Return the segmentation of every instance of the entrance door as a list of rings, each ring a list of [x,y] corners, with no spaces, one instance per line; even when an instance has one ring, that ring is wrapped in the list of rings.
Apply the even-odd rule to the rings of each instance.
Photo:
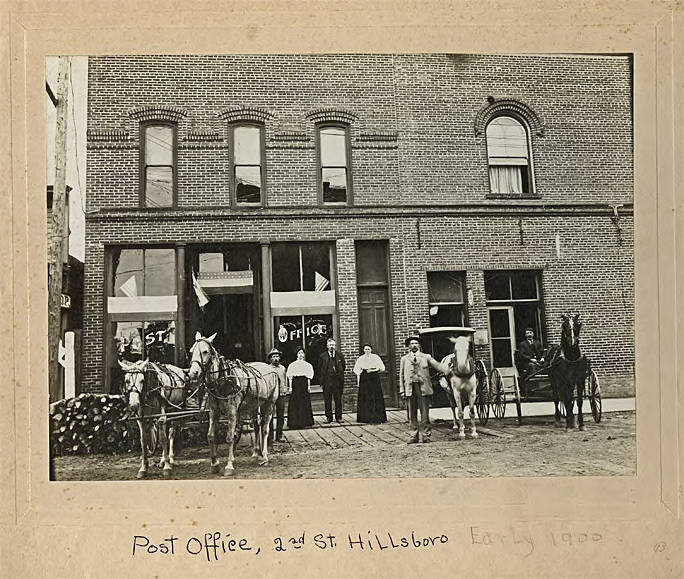
[[[360,345],[366,342],[372,344],[374,353],[380,356],[386,368],[386,372],[381,373],[381,384],[386,404],[394,406],[396,402],[396,395],[392,380],[393,368],[391,361],[390,339],[388,315],[388,302],[387,287],[382,288],[358,288],[358,297]]]
[[[492,367],[510,367],[514,366],[514,353],[516,348],[515,337],[515,332],[514,309],[511,305],[501,307],[489,307],[489,326]]]

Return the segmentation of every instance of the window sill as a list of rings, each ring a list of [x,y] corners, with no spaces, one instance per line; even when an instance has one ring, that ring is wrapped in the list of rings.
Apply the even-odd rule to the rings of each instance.
[[[529,194],[524,195],[506,194],[494,194],[490,193],[485,196],[486,199],[494,199],[499,200],[503,199],[520,200],[536,200],[541,199],[541,195]]]

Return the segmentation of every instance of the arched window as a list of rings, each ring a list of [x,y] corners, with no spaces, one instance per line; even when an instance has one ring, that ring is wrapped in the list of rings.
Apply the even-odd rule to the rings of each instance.
[[[349,139],[347,126],[323,124],[318,126],[319,189],[320,193],[320,201],[324,204],[345,204],[349,202],[351,197],[351,183],[349,165]]]
[[[232,197],[234,205],[262,205],[264,197],[264,168],[263,164],[264,138],[263,125],[250,123],[233,124],[232,131],[231,163],[232,167]]]
[[[530,166],[530,159],[527,130],[523,124],[514,117],[502,115],[492,119],[487,126],[486,131],[489,170],[490,190],[493,195],[527,196],[533,194]]]
[[[176,124],[167,122],[152,122],[141,125],[141,202],[144,207],[172,207],[175,203],[176,179]]]

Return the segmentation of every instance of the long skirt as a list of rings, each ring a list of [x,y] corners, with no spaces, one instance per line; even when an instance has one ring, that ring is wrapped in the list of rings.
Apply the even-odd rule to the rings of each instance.
[[[387,421],[385,405],[381,386],[379,373],[375,372],[363,372],[360,377],[358,396],[357,413],[357,421],[364,423],[383,423]]]
[[[308,379],[303,376],[295,376],[292,381],[292,392],[289,400],[287,422],[288,429],[298,429],[310,426],[314,424],[310,395],[308,389]]]

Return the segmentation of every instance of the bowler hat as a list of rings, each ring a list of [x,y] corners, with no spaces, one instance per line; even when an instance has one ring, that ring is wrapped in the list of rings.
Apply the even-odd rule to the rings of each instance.
[[[273,355],[277,354],[282,356],[282,352],[276,348],[273,348],[268,352],[267,357],[269,360]]]
[[[411,341],[415,340],[421,343],[421,338],[417,335],[411,335],[406,338],[404,343],[406,347],[407,346],[408,346]]]

